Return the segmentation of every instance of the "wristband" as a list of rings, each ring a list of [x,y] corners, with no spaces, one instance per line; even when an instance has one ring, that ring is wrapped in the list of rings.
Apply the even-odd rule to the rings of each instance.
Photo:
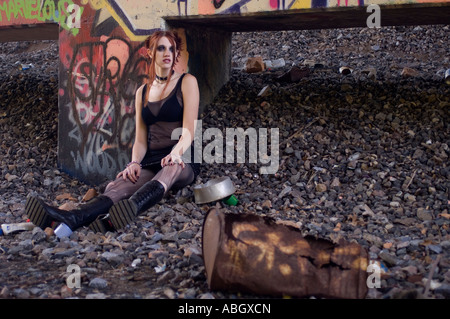
[[[138,162],[136,161],[133,161],[129,162],[126,166],[127,168],[132,165],[135,164],[139,165],[141,169],[142,167],[142,165]]]
[[[170,154],[173,158],[177,158],[181,160],[182,158],[183,157],[179,155],[174,153],[170,153]]]

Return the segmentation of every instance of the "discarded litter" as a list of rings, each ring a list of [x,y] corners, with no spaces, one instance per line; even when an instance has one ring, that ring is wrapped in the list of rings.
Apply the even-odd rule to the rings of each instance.
[[[23,223],[3,224],[1,225],[0,234],[1,235],[6,235],[19,232],[22,231],[32,230],[35,226],[33,223],[29,222],[23,222]]]
[[[285,60],[282,58],[271,61],[273,60],[264,60],[265,67],[266,69],[277,68],[281,68],[285,66],[286,64]]]
[[[271,91],[270,86],[268,85],[264,87],[258,94],[259,97],[265,96],[269,95],[269,94]]]
[[[235,191],[235,187],[233,183],[229,177],[221,177],[219,178],[213,179],[204,184],[194,186],[193,190],[196,204],[202,204],[224,199],[228,199]],[[233,202],[234,200],[230,201]]]
[[[135,259],[134,259],[131,265],[134,269],[135,268],[139,265],[141,264],[142,260],[139,258]]]
[[[347,75],[352,73],[353,71],[354,70],[350,68],[345,66],[341,66],[343,67],[340,67],[339,72],[344,75]]]
[[[295,82],[299,81],[303,78],[307,77],[310,73],[310,69],[307,67],[303,67],[301,68],[297,66],[293,66],[290,70],[278,77],[277,80],[281,82]]]
[[[55,229],[54,233],[58,238],[69,237],[73,232],[70,228],[70,227],[63,223],[62,223]]]
[[[21,67],[22,70],[26,70],[34,67],[33,64],[22,64]]]
[[[28,64],[23,64],[18,61],[14,64],[17,65],[18,65],[19,70],[27,70],[34,67],[34,65],[32,63]]]
[[[236,206],[238,202],[238,199],[233,195],[231,195],[223,199],[223,202],[228,205],[231,206]]]
[[[445,73],[444,79],[445,79],[446,84],[450,85],[450,69],[447,69]]]
[[[271,219],[248,213],[240,214],[229,213],[225,214],[218,209],[214,208],[208,212],[203,225],[202,236],[202,248],[208,285],[211,290],[233,291],[275,296],[308,297],[308,296],[334,298],[355,299],[365,298],[368,291],[367,282],[368,252],[361,245],[342,240],[337,244],[325,239],[316,238],[311,236],[303,237],[300,230],[294,227],[276,223]]]
[[[162,264],[164,265],[154,267],[155,272],[158,273],[164,272],[166,269],[166,264]]]

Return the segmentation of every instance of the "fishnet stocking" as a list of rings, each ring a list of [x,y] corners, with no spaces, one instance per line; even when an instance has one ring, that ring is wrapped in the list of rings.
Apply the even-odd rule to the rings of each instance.
[[[184,169],[178,164],[166,166],[161,169],[155,174],[153,170],[147,169],[142,169],[140,176],[136,183],[133,183],[120,177],[109,183],[106,187],[104,195],[109,197],[115,203],[119,202],[119,201],[130,197],[146,183],[151,180],[155,179],[162,183],[166,192],[172,188],[177,189],[183,188],[193,182],[194,178],[194,173],[192,167],[187,164]]]

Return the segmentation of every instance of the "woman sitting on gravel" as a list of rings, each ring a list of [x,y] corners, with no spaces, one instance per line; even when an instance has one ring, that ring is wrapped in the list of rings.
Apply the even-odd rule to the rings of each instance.
[[[42,228],[49,227],[54,221],[62,223],[54,232],[58,237],[67,236],[78,227],[90,225],[91,229],[98,231],[117,230],[129,224],[135,217],[160,201],[166,192],[173,187],[182,188],[193,182],[199,172],[199,164],[195,164],[192,159],[188,164],[183,162],[182,156],[188,149],[193,147],[193,140],[199,105],[199,91],[196,78],[188,73],[180,74],[174,71],[174,67],[180,55],[181,41],[177,34],[169,31],[157,31],[146,40],[147,53],[150,61],[148,76],[149,80],[137,90],[135,100],[136,117],[135,136],[131,160],[112,182],[108,184],[103,194],[72,211],[64,211],[47,205],[39,198],[29,197],[26,204],[26,212],[33,223]],[[182,127],[182,133],[178,141],[171,139],[172,130]],[[192,148],[190,154],[194,154]]]

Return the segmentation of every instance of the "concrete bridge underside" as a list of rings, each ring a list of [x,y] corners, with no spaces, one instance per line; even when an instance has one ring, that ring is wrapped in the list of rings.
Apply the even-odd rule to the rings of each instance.
[[[336,7],[332,8],[320,8],[304,9],[280,11],[274,12],[233,15],[196,16],[180,17],[166,17],[165,19],[170,26],[188,28],[192,27],[209,28],[230,32],[274,31],[289,30],[296,30],[342,28],[365,27],[367,18],[371,14],[366,12],[367,7]],[[438,4],[408,4],[380,6],[381,10],[381,26],[444,24],[450,24],[450,3],[442,3]]]
[[[365,7],[336,7],[334,8],[321,8],[290,10],[274,12],[226,15],[171,16],[163,18],[170,27],[190,29],[197,27],[202,29],[219,30],[223,32],[243,32],[266,31],[297,30],[364,27],[368,16]],[[450,3],[416,3],[412,4],[405,4],[381,6],[381,26],[445,24],[450,24]],[[55,23],[41,23],[39,24],[25,24],[6,27],[0,27],[0,42],[43,40],[59,40],[59,26]]]

